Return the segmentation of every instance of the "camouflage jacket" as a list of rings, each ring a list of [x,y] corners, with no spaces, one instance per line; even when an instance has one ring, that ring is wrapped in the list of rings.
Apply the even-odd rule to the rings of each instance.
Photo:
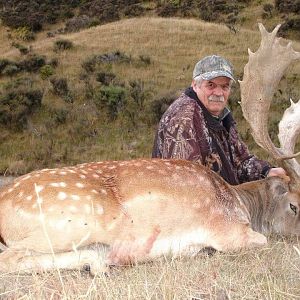
[[[178,99],[174,101],[163,115],[159,124],[154,143],[152,157],[161,158],[175,158],[195,161],[207,166],[222,176],[225,180],[231,184],[238,184],[244,182],[256,180],[264,178],[270,168],[270,164],[250,154],[248,148],[240,138],[237,131],[236,124],[230,111],[226,108],[220,118],[213,117],[199,100],[196,94],[190,86]]]

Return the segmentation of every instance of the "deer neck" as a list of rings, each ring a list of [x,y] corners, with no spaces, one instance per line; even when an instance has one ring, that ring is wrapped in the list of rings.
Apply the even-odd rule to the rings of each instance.
[[[255,181],[241,184],[234,187],[236,190],[242,203],[246,206],[250,216],[252,229],[261,233],[265,234],[270,233],[271,229],[272,217],[275,207],[273,207],[269,197],[266,184],[266,180],[258,180],[260,181]]]

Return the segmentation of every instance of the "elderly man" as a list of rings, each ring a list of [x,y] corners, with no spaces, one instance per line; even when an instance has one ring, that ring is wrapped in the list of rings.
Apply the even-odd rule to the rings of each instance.
[[[157,158],[174,158],[192,160],[200,163],[206,165],[219,174],[228,182],[234,185],[244,182],[256,180],[269,176],[276,176],[285,175],[284,169],[280,168],[272,168],[268,162],[260,160],[255,156],[250,154],[248,148],[240,138],[237,131],[236,124],[230,111],[226,106],[229,98],[232,83],[234,82],[233,67],[227,60],[220,56],[212,55],[204,58],[197,63],[194,68],[192,84],[178,99],[173,102],[161,118],[155,139],[152,157]]]

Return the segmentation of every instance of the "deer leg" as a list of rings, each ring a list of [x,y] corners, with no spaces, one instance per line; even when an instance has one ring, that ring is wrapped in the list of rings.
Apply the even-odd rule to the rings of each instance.
[[[154,243],[157,239],[158,235],[160,234],[160,230],[158,226],[153,228],[152,232],[147,239],[133,239],[135,238],[129,239],[119,240],[114,242],[108,255],[108,263],[111,265],[127,265],[134,264],[138,262],[143,262],[147,261],[151,259],[150,254],[152,248]]]
[[[220,234],[216,234],[216,238],[212,244],[212,247],[219,251],[228,251],[237,250],[243,248],[250,248],[261,247],[267,244],[267,238],[263,234],[253,231],[254,230],[248,226],[250,225],[242,224],[235,224],[233,227],[227,228],[226,232]]]
[[[0,254],[0,272],[15,272],[28,273],[49,271],[59,269],[81,269],[86,265],[90,265],[90,272],[94,275],[98,273],[103,273],[107,271],[106,265],[107,245],[96,249],[81,249],[74,251],[50,254],[43,254],[26,250],[18,250],[9,248]]]

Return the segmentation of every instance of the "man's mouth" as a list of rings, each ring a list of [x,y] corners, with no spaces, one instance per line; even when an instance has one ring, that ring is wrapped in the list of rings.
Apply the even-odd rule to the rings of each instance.
[[[224,102],[225,100],[224,96],[220,96],[212,95],[208,97],[208,100],[212,102]]]

